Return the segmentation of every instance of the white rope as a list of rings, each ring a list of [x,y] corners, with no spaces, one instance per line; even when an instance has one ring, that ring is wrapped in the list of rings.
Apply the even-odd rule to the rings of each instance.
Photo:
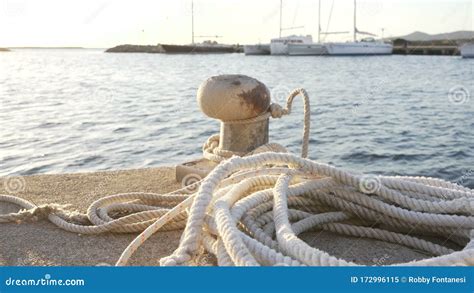
[[[271,145],[263,146],[252,155],[244,157],[233,157],[220,163],[202,182],[197,192],[189,195],[185,192],[193,187],[186,187],[168,194],[140,193],[119,194],[102,198],[91,204],[86,215],[68,210],[66,206],[54,205],[37,206],[21,198],[0,194],[0,201],[16,204],[26,210],[0,216],[0,223],[33,220],[45,217],[64,230],[84,234],[141,232],[122,253],[116,265],[125,265],[136,250],[151,236],[158,231],[184,229],[179,246],[173,254],[160,260],[161,265],[188,265],[199,264],[204,252],[216,256],[218,265],[226,266],[289,265],[326,265],[335,266],[356,264],[336,257],[310,246],[297,237],[304,231],[323,230],[355,237],[371,238],[407,246],[431,254],[431,258],[404,263],[397,265],[474,265],[474,195],[472,190],[443,180],[420,177],[370,176],[353,173],[321,163],[306,159],[309,137],[309,98],[304,90],[299,89],[290,94],[286,109],[272,105],[267,116],[279,117],[290,113],[293,97],[302,93],[305,103],[305,118],[303,140],[302,158],[286,153],[264,152],[270,150],[285,151],[281,146]],[[224,154],[218,150],[218,136],[209,140],[203,152],[222,160],[230,154]],[[459,251],[425,240],[425,235],[449,239],[465,247]]]
[[[253,118],[243,120],[225,121],[228,124],[248,124],[267,119],[270,117],[275,118],[282,118],[283,116],[291,114],[292,105],[295,97],[301,95],[303,99],[304,111],[303,137],[302,146],[302,157],[306,158],[308,154],[310,123],[310,101],[307,93],[303,88],[299,88],[292,91],[287,98],[286,108],[282,108],[279,104],[273,103],[270,106],[269,111]],[[220,162],[229,158],[235,155],[239,156],[250,155],[263,152],[286,152],[286,149],[281,145],[274,143],[269,143],[261,146],[249,154],[239,153],[221,149],[219,146],[220,134],[216,134],[209,137],[207,141],[204,143],[202,148],[203,152],[203,157],[214,162]]]
[[[243,158],[235,157],[220,164],[203,182],[190,209],[187,224],[178,249],[170,256],[161,260],[161,265],[181,265],[190,264],[197,254],[203,237],[211,237],[216,241],[222,241],[229,257],[235,265],[274,265],[278,264],[293,265],[297,264],[314,265],[355,265],[354,263],[343,260],[311,247],[296,236],[303,231],[316,228],[352,236],[367,237],[404,245],[425,251],[436,257],[407,263],[400,265],[474,265],[474,250],[471,245],[474,240],[474,195],[472,191],[448,182],[421,178],[377,177],[378,186],[368,195],[364,189],[364,176],[288,154],[274,153],[265,153]],[[466,249],[455,251],[419,238],[428,235],[449,238],[454,231],[456,236],[461,237]],[[250,176],[226,189],[219,187],[220,182],[236,171],[250,170],[261,167],[261,176]],[[326,208],[332,212],[300,212],[300,210],[313,208],[306,205],[300,206],[297,201],[290,200],[302,198]],[[291,165],[280,176],[270,175],[269,165]],[[262,220],[271,210],[271,222],[276,232],[276,237],[266,233],[263,229],[269,218]],[[404,234],[402,229],[417,225],[416,236]],[[390,194],[399,194],[406,206],[399,206]],[[365,220],[365,225],[341,222],[359,218]],[[387,229],[371,228],[377,223],[386,225]],[[408,188],[416,189],[418,193],[404,192]],[[291,178],[297,178],[299,183],[290,184]],[[467,206],[460,206],[457,200],[462,200]],[[448,211],[438,211],[440,204]],[[419,197],[431,200],[418,201]],[[259,242],[258,246],[248,238]],[[366,217],[366,211],[373,213]],[[440,196],[448,199],[440,201]],[[277,255],[284,256],[278,260]],[[210,220],[204,220],[208,215]]]

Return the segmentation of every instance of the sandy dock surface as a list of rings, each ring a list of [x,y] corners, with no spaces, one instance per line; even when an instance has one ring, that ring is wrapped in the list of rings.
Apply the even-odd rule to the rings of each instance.
[[[100,263],[114,264],[122,252],[137,234],[120,234],[80,235],[64,231],[45,219],[38,222],[18,224],[14,223],[0,224],[0,266],[75,266],[96,265]],[[174,169],[167,167],[150,169],[72,174],[26,176],[24,190],[13,194],[38,204],[54,203],[71,204],[79,211],[85,212],[92,202],[106,195],[128,192],[147,192],[166,193],[182,187],[174,179]],[[403,246],[369,239],[341,236],[326,232],[314,233],[300,235],[306,242],[333,255],[362,264],[373,265],[384,265],[429,257],[422,253]],[[134,255],[129,264],[151,266],[158,265],[161,257],[171,254],[178,244],[181,231],[159,232],[149,239]],[[9,204],[0,203],[0,213],[14,212],[19,209]],[[7,194],[4,184],[5,178],[0,178],[0,194]]]

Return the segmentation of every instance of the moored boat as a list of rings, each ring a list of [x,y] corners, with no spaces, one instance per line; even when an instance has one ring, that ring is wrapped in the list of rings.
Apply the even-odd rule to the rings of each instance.
[[[289,53],[288,47],[289,49],[289,44],[311,44],[313,43],[311,35],[303,36],[292,35],[290,36],[271,39],[270,48],[271,55],[288,55]]]
[[[392,54],[393,49],[393,45],[391,44],[380,41],[377,41],[372,38],[367,38],[360,41],[350,42],[326,43],[325,46],[329,55],[347,56],[354,55],[388,55]]]
[[[327,54],[327,51],[325,47],[321,42],[321,0],[318,0],[318,38],[317,43],[308,43],[310,44],[304,43],[302,44],[292,43],[288,45],[288,55],[295,56],[307,56],[314,55],[318,56]]]
[[[326,48],[323,44],[319,43],[301,44],[291,43],[293,44],[288,44],[288,55],[293,56],[298,56],[323,55],[327,55],[327,50]]]
[[[470,43],[466,43],[460,46],[459,49],[460,53],[463,58],[474,58],[474,42]]]
[[[310,35],[302,36],[304,35],[291,35],[284,37],[282,35],[283,31],[295,29],[302,28],[301,26],[295,27],[285,27],[287,28],[282,27],[283,18],[282,16],[283,6],[283,2],[284,1],[280,0],[280,18],[279,37],[271,39],[270,44],[270,51],[271,55],[289,55],[289,44],[309,44],[313,43],[312,36]]]
[[[388,55],[392,54],[393,50],[393,45],[390,43],[386,43],[382,41],[377,41],[371,37],[362,39],[361,41],[357,41],[357,34],[367,35],[372,36],[376,35],[366,32],[362,32],[357,29],[356,20],[356,10],[357,6],[356,4],[356,0],[354,0],[353,37],[353,41],[347,42],[341,42],[329,43],[325,44],[329,55],[337,55],[341,56],[346,55],[359,55],[363,56],[378,55]]]

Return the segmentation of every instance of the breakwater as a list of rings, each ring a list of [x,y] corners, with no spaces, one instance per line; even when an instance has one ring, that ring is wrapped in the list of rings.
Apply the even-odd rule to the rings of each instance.
[[[203,54],[208,53],[243,53],[243,47],[239,45],[207,45],[205,44],[177,45],[160,44],[154,45],[135,45],[127,44],[125,45],[120,45],[106,50],[105,52],[110,53],[167,53],[171,54],[176,53],[199,53]]]

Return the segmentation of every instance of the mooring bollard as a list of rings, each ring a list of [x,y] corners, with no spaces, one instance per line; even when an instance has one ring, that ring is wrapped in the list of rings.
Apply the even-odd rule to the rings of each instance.
[[[269,90],[263,83],[253,78],[243,75],[222,75],[212,77],[203,82],[199,88],[197,94],[197,101],[202,112],[209,117],[220,120],[221,123],[218,148],[213,152],[218,153],[232,153],[238,155],[244,155],[254,150],[258,147],[268,143],[269,116],[263,114],[269,111],[271,99]],[[189,180],[185,180],[187,176],[193,175],[195,180],[208,174],[219,162],[201,158],[176,166],[176,179],[186,185],[193,182]]]
[[[269,118],[253,119],[268,111],[270,104],[270,94],[266,86],[256,79],[242,75],[220,75],[222,76],[211,77],[200,86],[197,94],[197,98],[201,111],[209,117],[221,120],[219,149],[232,152],[245,154],[264,144],[268,143],[268,130]]]

